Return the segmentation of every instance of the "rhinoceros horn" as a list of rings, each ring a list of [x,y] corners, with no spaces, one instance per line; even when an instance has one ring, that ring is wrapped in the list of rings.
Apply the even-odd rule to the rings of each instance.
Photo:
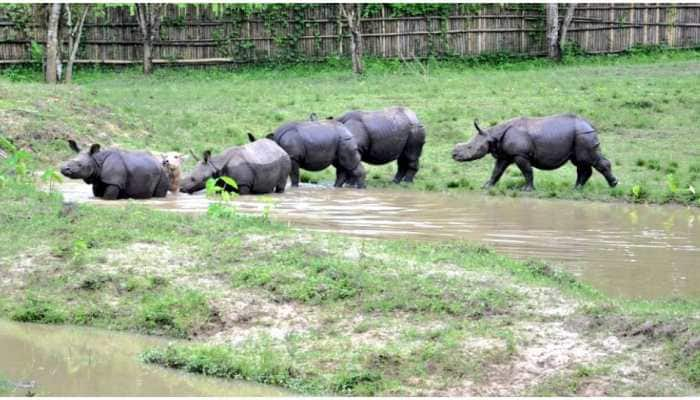
[[[479,127],[478,123],[478,119],[475,119],[474,121],[474,125],[480,135],[486,135],[486,133]]]

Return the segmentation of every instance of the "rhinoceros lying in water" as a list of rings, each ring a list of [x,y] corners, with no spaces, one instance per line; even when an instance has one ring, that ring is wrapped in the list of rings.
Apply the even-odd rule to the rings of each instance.
[[[241,194],[261,194],[275,191],[279,193],[284,192],[286,184],[291,168],[291,162],[287,153],[273,141],[268,139],[260,139],[242,146],[229,148],[219,155],[213,156],[209,150],[204,152],[203,159],[199,161],[192,172],[181,180],[180,192],[191,193],[204,189],[207,179],[223,176],[232,177],[236,182],[238,187],[237,191],[224,184],[225,189],[236,191]]]
[[[419,160],[425,140],[426,131],[417,118],[415,113],[406,107],[391,107],[378,111],[351,111],[338,118],[354,136],[363,161],[375,165],[385,164],[397,160],[398,167],[397,172],[393,180],[396,183],[412,181],[419,168]]]
[[[151,154],[144,152],[127,151],[116,149],[101,150],[100,144],[95,144],[82,152],[75,141],[69,139],[69,146],[79,155],[62,165],[61,172],[64,176],[74,179],[82,179],[92,186],[94,196],[110,200],[127,198],[144,199],[155,197],[165,197],[170,184],[168,176],[160,164]]]
[[[591,176],[593,167],[605,177],[610,187],[616,186],[618,181],[611,171],[611,163],[600,154],[598,137],[595,130],[589,122],[573,114],[563,114],[541,118],[516,118],[482,131],[475,120],[475,124],[478,134],[467,143],[456,144],[453,153],[453,159],[459,162],[480,159],[490,152],[496,161],[491,178],[484,184],[484,188],[495,185],[510,164],[516,163],[526,180],[525,191],[534,190],[532,167],[547,170],[557,169],[570,160],[577,168],[576,188],[583,187]]]

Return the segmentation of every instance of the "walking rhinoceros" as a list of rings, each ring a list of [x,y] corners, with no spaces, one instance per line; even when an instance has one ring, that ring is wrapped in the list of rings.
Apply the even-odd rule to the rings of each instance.
[[[459,162],[477,160],[489,153],[497,160],[490,179],[484,184],[484,188],[495,185],[510,164],[516,163],[527,181],[523,189],[529,191],[534,189],[532,167],[545,170],[553,170],[570,161],[577,167],[576,188],[583,187],[591,176],[593,167],[605,177],[610,187],[616,186],[618,181],[611,171],[611,163],[600,153],[598,136],[595,129],[588,121],[573,114],[563,114],[539,118],[519,117],[484,130],[481,129],[476,120],[474,124],[478,133],[469,142],[457,144],[453,151],[453,159]]]
[[[299,186],[299,168],[314,171],[321,171],[332,164],[336,169],[336,176],[335,187],[342,187],[345,183],[361,188],[365,187],[365,173],[354,137],[342,123],[334,120],[318,120],[312,117],[309,121],[290,122],[283,125],[269,136],[289,154],[292,162],[291,176],[292,186]]]
[[[426,131],[413,111],[404,107],[392,107],[377,111],[350,111],[337,119],[344,124],[353,135],[356,141],[363,161],[375,165],[385,164],[397,160],[398,167],[397,172],[393,180],[395,183],[406,182],[412,182],[419,168],[419,160],[425,140]]]
[[[168,176],[161,166],[151,154],[145,152],[129,151],[114,149],[101,150],[100,144],[94,144],[88,149],[82,151],[74,140],[69,140],[70,148],[79,155],[64,163],[61,168],[61,173],[68,178],[77,179],[83,179],[87,184],[91,184],[95,196],[109,200],[129,198],[140,199],[145,199],[153,197],[165,197],[170,184]]]
[[[227,190],[236,191],[241,194],[260,194],[274,192],[280,193],[284,192],[291,167],[291,162],[287,153],[273,141],[268,139],[261,139],[245,145],[230,148],[218,155],[212,156],[210,150],[205,151],[192,172],[181,180],[180,191],[186,193],[192,193],[204,189],[208,179],[228,176],[236,181],[238,188],[234,189],[224,185]]]

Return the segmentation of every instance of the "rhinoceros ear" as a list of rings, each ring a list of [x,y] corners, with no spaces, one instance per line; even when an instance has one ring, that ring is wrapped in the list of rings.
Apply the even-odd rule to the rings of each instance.
[[[207,150],[203,152],[203,161],[204,163],[208,163],[210,159],[211,155],[211,150]]]
[[[90,155],[94,155],[96,153],[100,151],[100,147],[102,147],[98,144],[94,144],[90,147],[90,151],[89,153]]]
[[[70,147],[74,152],[79,153],[80,151],[80,149],[76,142],[74,140],[70,139],[68,142]]]
[[[309,120],[312,121],[317,121],[318,119],[318,117],[316,113],[311,113],[309,116]]]
[[[255,136],[251,133],[249,132],[247,133],[249,141],[251,142],[255,142],[256,140]]]
[[[474,121],[474,125],[477,130],[479,135],[483,135],[486,136],[487,134],[479,127],[478,123],[478,119],[475,119]]]

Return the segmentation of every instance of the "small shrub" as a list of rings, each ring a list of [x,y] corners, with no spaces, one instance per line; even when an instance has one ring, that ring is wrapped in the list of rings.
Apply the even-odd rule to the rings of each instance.
[[[646,189],[643,185],[639,184],[636,184],[631,187],[629,194],[632,198],[632,199],[636,201],[640,201],[644,199],[648,196],[648,193]]]
[[[137,312],[136,321],[139,326],[150,332],[168,333],[174,336],[183,337],[190,335],[207,322],[212,314],[206,298],[203,294],[192,290],[178,291],[173,290],[163,293],[145,295]]]
[[[29,322],[53,324],[60,324],[66,321],[67,318],[65,312],[56,305],[48,300],[38,298],[30,294],[11,316],[12,320],[23,322]]]

